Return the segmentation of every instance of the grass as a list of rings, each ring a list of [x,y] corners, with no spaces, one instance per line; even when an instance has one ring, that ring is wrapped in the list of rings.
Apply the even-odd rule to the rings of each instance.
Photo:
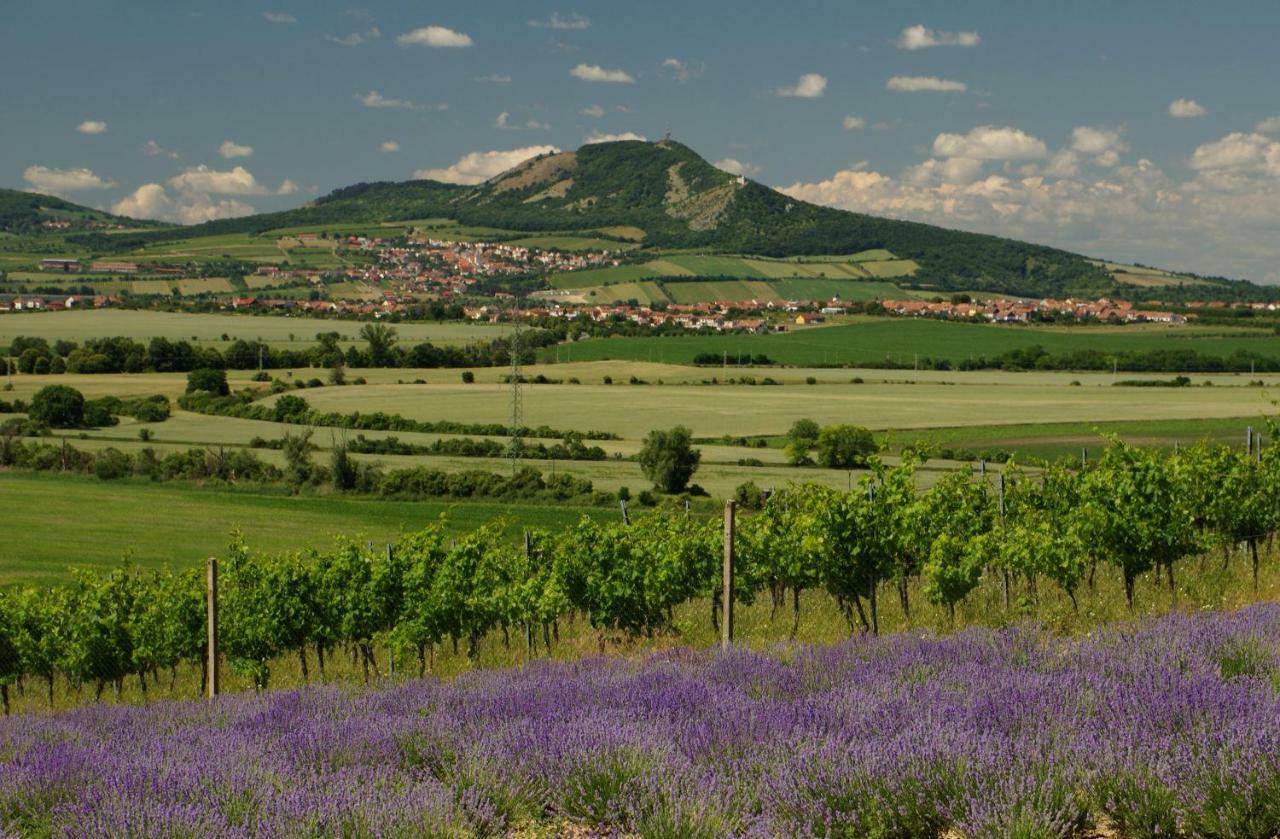
[[[866,318],[845,324],[793,330],[781,334],[606,338],[580,342],[573,347],[575,359],[647,359],[652,347],[660,343],[667,361],[689,364],[698,353],[765,354],[777,363],[800,366],[877,364],[887,361],[910,366],[915,356],[959,362],[973,357],[994,357],[1006,352],[1040,345],[1052,354],[1094,349],[1106,353],[1131,351],[1192,350],[1210,356],[1226,356],[1240,350],[1280,359],[1280,341],[1266,331],[1231,328],[1214,329],[1185,326],[1164,326],[1154,329],[1061,328],[980,324],[919,319]]]
[[[703,302],[727,302],[745,300],[755,300],[775,302],[782,302],[783,298],[776,292],[770,283],[753,280],[726,280],[705,282],[665,282],[662,287],[672,301],[682,304],[689,304]]]
[[[224,333],[231,339],[260,340],[270,343],[305,346],[314,342],[314,336],[321,332],[338,332],[346,341],[357,341],[363,322],[266,315],[226,314],[196,314],[142,310],[104,309],[76,311],[16,313],[0,316],[0,347],[7,346],[19,335],[45,337],[51,342],[60,339],[79,341],[93,337],[127,336],[144,343],[152,337],[213,343],[222,341]],[[505,333],[507,326],[484,323],[462,322],[428,323],[396,324],[400,341],[404,343],[430,342],[445,344],[462,344],[495,338]]]
[[[223,554],[233,529],[239,529],[253,550],[272,552],[327,546],[335,535],[357,536],[380,542],[392,540],[402,531],[421,528],[447,512],[451,530],[466,531],[498,517],[510,517],[513,538],[521,526],[559,527],[577,520],[582,514],[611,515],[612,510],[502,503],[398,502],[332,497],[297,497],[236,489],[219,489],[135,481],[108,483],[85,477],[0,471],[0,492],[5,498],[5,517],[9,524],[4,557],[0,562],[0,583],[67,580],[69,567],[107,568],[127,557],[145,567],[196,565],[211,555]]]
[[[886,251],[866,252],[870,256],[890,258],[864,259],[862,254],[845,257],[813,257],[805,261],[704,254],[674,254],[640,264],[629,264],[585,271],[563,272],[550,275],[547,280],[553,288],[570,289],[583,288],[673,276],[721,277],[739,280],[776,280],[792,278],[850,280],[865,280],[871,278],[889,278],[913,274],[917,267],[913,261],[893,259]]]
[[[864,301],[901,298],[914,296],[889,283],[869,281],[855,281],[832,279],[787,279],[770,283],[778,296],[788,300],[823,300],[838,299],[846,301]]]
[[[531,248],[536,248],[545,250],[554,249],[565,251],[616,251],[633,249],[637,245],[586,236],[558,235],[544,235],[511,240],[507,244]]]

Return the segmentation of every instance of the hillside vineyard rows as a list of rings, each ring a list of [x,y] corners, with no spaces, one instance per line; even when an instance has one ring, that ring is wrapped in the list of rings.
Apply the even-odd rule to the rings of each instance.
[[[1100,573],[1120,576],[1131,609],[1137,578],[1154,572],[1173,589],[1180,562],[1218,547],[1247,545],[1255,588],[1259,571],[1259,545],[1280,527],[1280,448],[1244,452],[1200,445],[1170,455],[1115,443],[1082,472],[1058,464],[1036,475],[1011,472],[996,483],[967,469],[952,472],[924,492],[917,491],[912,457],[889,469],[877,464],[856,489],[845,492],[796,484],[765,499],[744,492],[743,505],[762,509],[739,522],[732,597],[743,604],[768,595],[779,608],[790,595],[794,637],[805,592],[824,591],[839,603],[850,630],[879,634],[879,598],[893,596],[909,616],[913,585],[928,601],[951,611],[987,577],[1001,578],[1007,611],[1012,586],[1034,591],[1038,580],[1059,587],[1076,607]],[[438,524],[379,549],[347,540],[330,551],[258,557],[233,543],[220,584],[220,649],[233,670],[258,688],[269,687],[272,667],[283,657],[297,658],[304,676],[341,652],[358,661],[366,679],[393,667],[382,652],[424,675],[440,645],[463,646],[472,660],[490,632],[550,653],[563,620],[584,620],[598,635],[602,651],[607,633],[634,637],[669,631],[674,606],[705,598],[716,621],[723,589],[721,525],[671,508],[628,523],[587,519],[559,533],[528,531],[523,546],[512,544],[499,521],[452,540]],[[25,691],[43,691],[52,706],[57,679],[99,698],[110,684],[118,696],[126,677],[159,691],[162,671],[172,685],[179,664],[201,662],[205,655],[205,587],[200,571],[144,572],[124,566],[107,573],[78,572],[72,585],[0,592],[0,690],[7,711],[15,681]]]

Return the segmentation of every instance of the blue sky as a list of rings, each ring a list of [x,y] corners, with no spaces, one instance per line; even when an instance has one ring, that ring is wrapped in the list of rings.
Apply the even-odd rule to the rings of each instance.
[[[671,135],[722,165],[803,198],[852,209],[1047,242],[1100,256],[1280,283],[1280,95],[1278,91],[1280,2],[927,2],[478,3],[270,2],[178,3],[71,0],[55,4],[9,4],[0,33],[0,113],[0,185],[51,192],[94,206],[185,221],[289,207],[351,182],[428,176],[472,182],[545,147],[572,148],[596,137]]]

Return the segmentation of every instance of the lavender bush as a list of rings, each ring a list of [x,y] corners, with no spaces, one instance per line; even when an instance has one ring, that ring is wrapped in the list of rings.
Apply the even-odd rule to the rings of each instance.
[[[521,670],[473,673],[451,682],[413,681],[366,691],[318,688],[140,707],[99,705],[57,715],[0,720],[0,835],[133,836],[482,836],[554,834],[571,826],[583,833],[676,837],[763,836],[1041,838],[1081,836],[1100,827],[1122,837],[1273,837],[1280,833],[1280,699],[1277,694],[1280,605],[1260,605],[1232,613],[1181,615],[1109,627],[1082,638],[1059,638],[1030,627],[938,637],[901,634],[825,647],[783,646],[764,653],[672,651],[643,660],[609,659],[531,665]]]

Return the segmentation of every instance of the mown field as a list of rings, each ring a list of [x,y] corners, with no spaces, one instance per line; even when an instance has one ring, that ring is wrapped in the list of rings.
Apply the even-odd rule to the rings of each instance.
[[[667,363],[689,364],[698,353],[764,354],[777,363],[800,366],[877,364],[887,362],[911,367],[914,357],[942,359],[955,363],[972,358],[994,356],[1039,345],[1053,354],[1093,349],[1105,353],[1162,350],[1192,350],[1205,355],[1226,356],[1239,350],[1280,359],[1280,339],[1262,330],[1181,326],[1157,326],[1125,329],[1013,326],[912,319],[866,319],[836,325],[800,328],[776,334],[649,337],[619,337],[585,340],[573,345],[573,357],[578,360],[611,359],[646,360],[659,349]],[[555,349],[544,349],[540,357],[546,360]]]

